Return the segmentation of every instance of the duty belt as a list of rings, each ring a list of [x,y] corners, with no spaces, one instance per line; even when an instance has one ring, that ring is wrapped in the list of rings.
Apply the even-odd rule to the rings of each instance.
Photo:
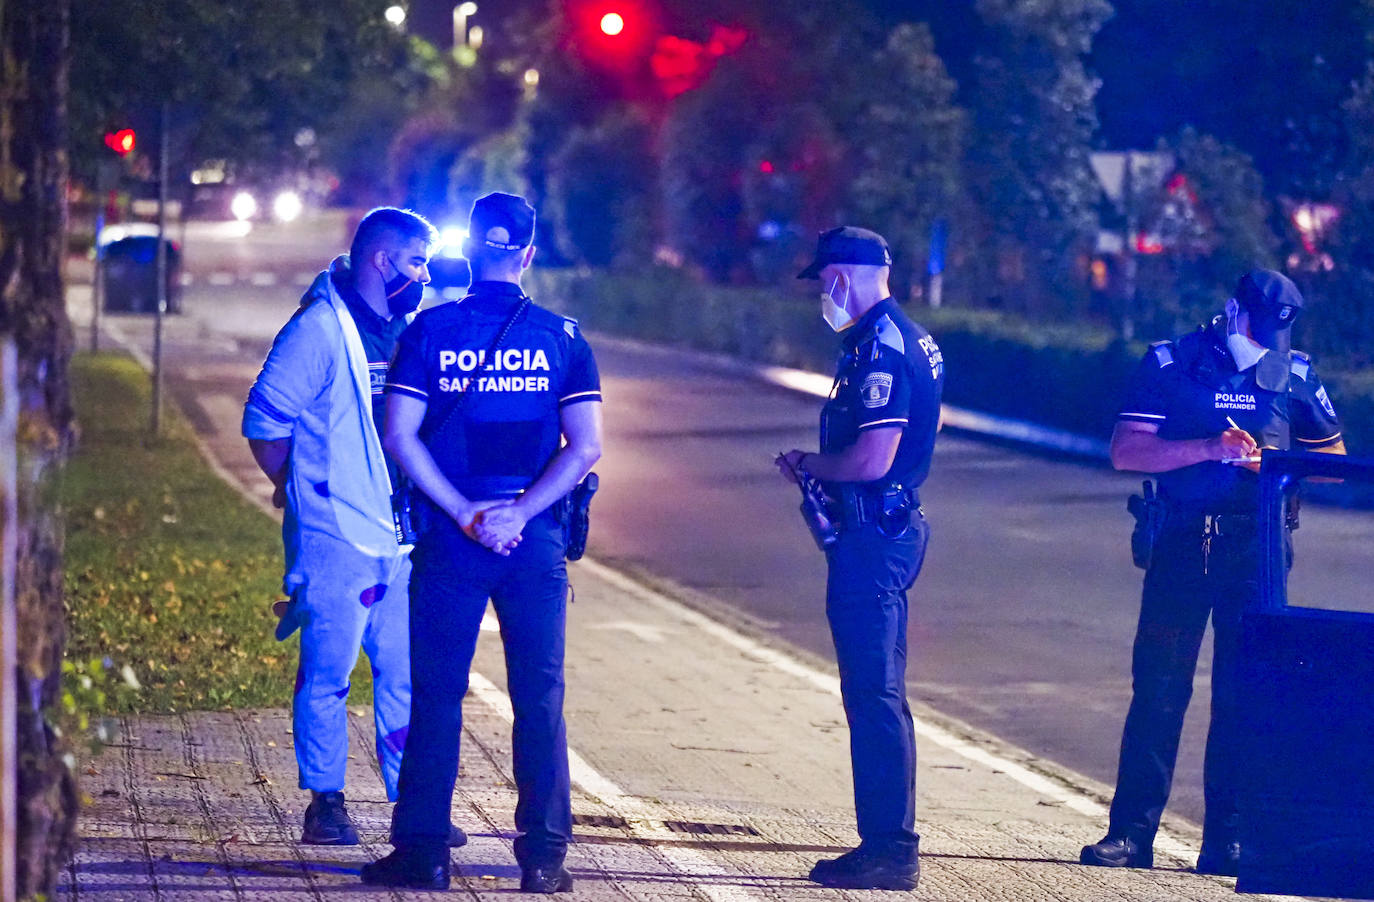
[[[846,487],[840,489],[837,497],[832,495],[829,499],[839,525],[846,530],[858,528],[868,523],[876,521],[885,514],[890,515],[906,511],[919,510],[920,506],[918,492],[914,487],[906,488],[895,485],[883,490]]]

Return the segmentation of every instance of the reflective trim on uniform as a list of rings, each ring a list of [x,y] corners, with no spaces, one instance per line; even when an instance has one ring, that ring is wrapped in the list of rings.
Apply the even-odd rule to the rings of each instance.
[[[598,391],[586,391],[572,394],[559,399],[560,405],[565,405],[569,403],[594,400],[601,400],[601,393]]]
[[[428,393],[419,388],[390,382],[385,383],[385,390],[389,393],[396,393],[414,397],[418,399],[427,401],[429,397]]]
[[[1164,420],[1168,418],[1164,415],[1154,414],[1139,412],[1123,412],[1119,414],[1119,419],[1124,419],[1137,418],[1153,420]]]
[[[861,424],[859,427],[860,430],[881,426],[905,425],[909,422],[907,418],[890,418],[881,420],[873,421]]]
[[[900,330],[889,315],[884,315],[875,322],[875,336],[878,343],[891,348],[900,354],[905,354],[905,346],[904,339]]]
[[[1298,441],[1311,445],[1319,445],[1333,442],[1341,438],[1342,433],[1338,432],[1325,438],[1317,439],[1308,439],[1296,437]]]

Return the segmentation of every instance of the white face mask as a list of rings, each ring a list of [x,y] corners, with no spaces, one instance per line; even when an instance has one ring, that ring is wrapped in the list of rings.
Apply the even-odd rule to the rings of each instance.
[[[1239,371],[1243,371],[1256,365],[1268,350],[1241,332],[1237,322],[1240,305],[1233,298],[1226,304],[1227,326],[1227,345]]]
[[[840,281],[838,275],[831,285],[829,289],[821,292],[822,308],[822,315],[826,322],[835,332],[839,333],[852,326],[855,320],[845,308],[849,295],[849,285],[847,279],[843,300],[838,302],[834,298],[835,285]]]

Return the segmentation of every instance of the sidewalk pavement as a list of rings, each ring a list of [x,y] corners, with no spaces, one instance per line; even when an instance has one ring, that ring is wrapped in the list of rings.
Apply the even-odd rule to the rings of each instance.
[[[569,898],[593,900],[705,899],[713,902],[879,898],[877,893],[822,889],[804,879],[812,863],[855,845],[846,730],[833,665],[775,644],[731,611],[688,589],[623,574],[588,559],[569,567],[577,598],[568,615],[567,713],[574,785],[575,838],[567,861],[578,883]],[[289,712],[281,709],[125,717],[117,740],[79,764],[84,795],[79,852],[66,870],[60,897],[92,900],[305,899],[343,892],[354,898],[407,898],[422,894],[373,890],[358,883],[359,866],[386,853],[390,813],[374,756],[370,711],[354,708],[348,801],[363,837],[362,847],[306,847],[296,842],[307,797],[297,789]],[[938,900],[1221,900],[1233,895],[1235,880],[1191,873],[1201,832],[1190,822],[1167,817],[1152,871],[1086,868],[1077,864],[1079,847],[1103,835],[1108,788],[918,706],[918,824],[922,839],[923,880],[911,898]],[[486,900],[517,892],[518,874],[511,852],[514,793],[509,745],[510,711],[498,638],[493,621],[484,624],[465,712],[460,778],[452,819],[470,834],[470,844],[454,852],[455,892]],[[237,412],[212,403],[192,417],[207,433],[204,447],[221,475],[237,483],[245,468],[226,458],[237,434]],[[244,491],[261,506],[262,492]]]

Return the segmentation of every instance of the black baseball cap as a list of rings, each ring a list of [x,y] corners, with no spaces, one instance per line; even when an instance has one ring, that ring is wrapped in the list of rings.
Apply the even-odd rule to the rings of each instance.
[[[522,250],[530,245],[533,240],[536,216],[534,208],[521,196],[493,191],[474,202],[470,217],[469,234],[470,250],[479,251],[485,248],[502,251]]]
[[[837,263],[882,266],[890,266],[892,261],[891,252],[886,240],[875,232],[857,227],[845,226],[831,229],[819,234],[815,259],[796,277],[800,279],[817,279],[821,270],[828,265]]]
[[[1273,319],[1278,329],[1290,327],[1305,303],[1299,288],[1288,278],[1275,270],[1255,269],[1243,275],[1237,284],[1234,296],[1238,304],[1253,315],[1258,315]]]

